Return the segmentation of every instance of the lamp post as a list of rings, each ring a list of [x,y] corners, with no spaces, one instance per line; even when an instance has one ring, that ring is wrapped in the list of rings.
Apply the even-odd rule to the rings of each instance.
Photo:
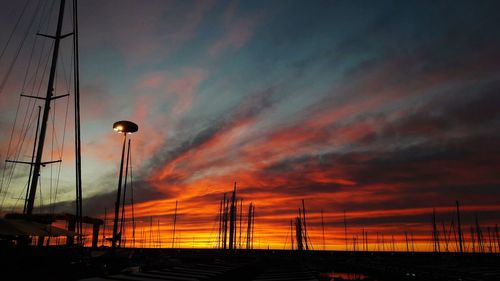
[[[113,124],[113,128],[116,132],[124,134],[120,166],[119,179],[118,183],[117,198],[115,204],[115,212],[113,228],[112,246],[113,251],[116,247],[117,236],[118,220],[120,204],[120,199],[122,182],[123,168],[124,157],[127,134],[131,134],[138,131],[138,125],[130,121],[118,121]]]

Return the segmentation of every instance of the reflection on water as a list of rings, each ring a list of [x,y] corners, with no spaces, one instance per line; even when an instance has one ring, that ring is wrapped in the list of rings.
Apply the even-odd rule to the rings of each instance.
[[[365,275],[360,273],[344,272],[327,272],[329,273],[324,273],[320,274],[321,279],[324,280],[334,281],[351,280],[367,280],[370,278],[369,277]]]

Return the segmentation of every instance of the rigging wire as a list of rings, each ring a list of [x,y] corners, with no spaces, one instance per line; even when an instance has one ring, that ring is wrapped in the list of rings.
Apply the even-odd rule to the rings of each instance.
[[[5,174],[7,170],[7,165],[5,165],[3,170],[2,173],[2,177],[0,181],[0,195],[1,197],[3,193],[4,194],[4,196],[2,202],[0,202],[0,210],[2,210],[2,208],[5,197],[8,194],[4,193],[4,184]],[[6,159],[10,158],[9,157],[9,153],[12,142],[14,129],[15,129],[15,125],[16,123],[14,122],[11,132],[11,134],[8,145]],[[15,121],[17,120],[17,116],[20,108],[21,103],[21,99],[19,96],[15,117]]]
[[[54,145],[55,141],[57,147],[57,139],[55,129],[55,119],[57,111],[56,102],[57,101],[53,100],[51,102],[51,109],[52,109],[50,113],[52,129],[51,132],[51,144],[50,159],[51,163],[54,159],[53,160],[54,150]],[[52,204],[53,174],[53,165],[50,165],[49,189],[49,206],[53,205]],[[57,92],[57,81],[58,77],[57,70],[55,76],[54,80],[55,80],[53,93],[56,94]]]
[[[36,103],[35,99],[32,105],[30,99],[21,128],[21,136],[26,124],[27,116],[29,107],[31,108],[31,112],[29,120],[33,115]],[[38,76],[39,69],[42,62],[45,46],[43,43],[34,77],[35,81]],[[40,82],[36,96],[39,96],[40,91],[42,84],[43,78],[45,75],[48,65],[49,60],[47,55],[47,59],[45,63],[45,66],[41,75]],[[15,160],[18,160],[20,151],[24,143],[24,139],[18,141],[17,148],[17,152]],[[22,93],[24,91],[25,87],[29,69],[27,69],[23,83]],[[16,112],[16,116],[14,124],[12,129],[11,138],[12,139],[15,128],[15,125],[17,121],[18,112]],[[15,167],[15,163],[12,170],[12,172],[10,175],[9,182],[8,186],[10,186]],[[43,16],[39,19],[38,29],[38,33],[42,27],[42,22]],[[46,3],[45,1],[42,10],[42,15],[46,14]],[[32,96],[35,89],[36,82],[33,83],[31,92]],[[37,41],[38,37],[35,37],[35,40],[33,48],[34,48]],[[32,57],[30,55],[30,61],[28,66],[31,66]],[[55,6],[53,1],[51,7],[49,10]],[[51,51],[53,47],[53,43],[52,45],[49,51]],[[26,133],[29,129],[29,127],[26,127]],[[21,101],[21,95],[19,101]],[[35,137],[35,143],[36,141],[36,135]]]
[[[14,167],[15,169],[15,164],[11,166],[10,172],[8,176],[9,178],[7,186],[4,191],[4,186],[5,174],[8,168],[6,164],[2,172],[2,176],[0,182],[0,197],[3,193],[4,196],[2,201],[0,204],[0,210],[2,209],[5,198],[8,192],[8,186],[10,186],[10,181],[13,175]],[[10,153],[12,145],[13,137],[17,122],[21,106],[21,96],[19,96],[18,102],[15,115],[14,122],[12,127],[8,145],[6,159],[10,158]],[[33,44],[31,53],[29,57],[28,69],[31,64],[33,56],[32,57],[35,47],[37,38],[35,36],[35,41]],[[27,72],[26,72],[23,80],[23,84],[22,88],[21,93],[24,92],[24,88],[26,84],[27,76]],[[37,18],[38,11],[35,11],[33,18]],[[41,24],[41,16],[37,26],[40,28]],[[43,10],[46,6],[44,1]],[[15,27],[12,34],[15,32],[16,27]],[[25,12],[23,11],[22,15]],[[17,27],[17,22],[16,25]],[[3,51],[2,54],[3,56]]]
[[[28,26],[21,41],[21,43],[16,52],[14,57],[11,61],[7,70],[6,74],[2,80],[0,84],[0,94],[2,93],[6,83],[8,80],[12,72],[14,66],[25,43],[28,36],[29,35],[35,21],[36,17],[32,17]],[[37,10],[38,10],[40,5],[40,1],[39,1],[37,6]]]
[[[59,159],[63,160],[62,159],[64,148],[66,132],[66,126],[68,117],[69,107],[69,97],[67,97],[67,99],[64,123],[63,130],[63,134],[61,148]],[[62,162],[58,162],[58,170],[56,180],[56,184],[54,198],[54,202],[52,208],[52,213],[54,213],[55,205],[55,201],[57,197],[60,180],[61,170],[62,166]]]
[[[27,0],[24,5],[22,11],[15,24],[7,40],[5,45],[0,54],[0,61],[1,61],[5,53],[5,52],[9,45],[11,40],[12,40],[13,36],[15,33],[24,14],[30,2],[30,0]]]
[[[29,179],[28,179],[23,187],[23,188],[20,193],[15,199],[16,199],[15,203],[13,204],[10,210],[10,212],[14,212],[17,206],[17,205],[22,197],[22,196],[25,192],[23,191],[28,190],[29,183]]]
[[[30,100],[29,101],[20,131],[20,139],[18,139],[15,151],[14,152],[14,160],[18,161],[21,153],[21,149],[25,140],[26,135],[29,129],[27,125],[27,120],[31,120],[33,116],[35,108],[36,102],[34,100],[32,105]],[[8,177],[6,186],[4,189],[5,169],[2,175],[2,191],[5,195],[0,203],[0,209],[4,208],[3,207],[4,201],[8,193],[17,164],[13,162],[7,176]],[[10,158],[10,151],[12,147],[12,143],[16,126],[20,111],[21,107],[21,100],[22,96],[19,96],[18,105],[16,111],[14,122],[11,132],[7,153],[7,159]],[[42,22],[43,16],[45,13],[46,3],[44,0],[44,4],[38,24],[38,31],[40,31],[42,27]],[[45,45],[43,45],[42,52],[37,66],[36,75],[42,60],[43,56],[42,56]],[[44,76],[48,65],[48,56],[47,59],[44,70],[42,74],[42,78]],[[37,15],[39,11],[39,5],[37,5],[37,9],[33,18],[37,18]],[[31,113],[28,119],[28,110],[31,106]],[[23,86],[26,82],[27,76],[24,77]],[[35,83],[33,84],[32,93],[34,92]],[[55,6],[53,1],[50,10]],[[40,92],[41,82],[39,87],[38,92]],[[26,125],[26,131],[23,133],[25,127]],[[53,43],[51,49],[51,51],[53,47]],[[31,65],[31,62],[28,64]],[[39,93],[36,95],[39,96]]]
[[[33,57],[35,52],[38,41],[38,36],[35,36],[33,41],[34,41],[32,46],[28,61],[28,65],[27,65],[21,89],[22,94],[24,92],[27,84],[29,84],[28,80],[29,70],[31,69],[31,65],[33,61]],[[38,22],[38,29],[40,29],[42,20],[41,16]],[[46,7],[46,4],[44,1],[44,7],[43,5],[42,9],[43,11]]]
[[[39,207],[38,209],[41,213],[41,208],[43,205],[42,187],[42,184],[41,177],[38,178],[39,194]]]
[[[69,70],[66,70],[64,56],[61,56],[61,62],[64,79],[66,83],[66,93],[70,93],[71,89],[72,75],[73,60],[70,61],[70,66]],[[66,135],[67,124],[69,109],[69,95],[66,99],[66,107],[64,119],[63,130],[62,135],[61,148],[58,156],[61,161],[63,157]],[[51,213],[55,213],[55,206],[56,200],[58,193],[59,188],[60,178],[62,167],[62,162],[58,162],[58,168],[57,175],[55,181],[55,190],[53,195],[53,199],[51,209]],[[55,115],[55,110],[54,113]]]
[[[24,117],[15,149],[13,149],[14,132],[20,116],[21,102],[22,95],[20,96],[17,105],[14,123],[12,129],[7,152],[7,159],[13,152],[14,161],[18,161],[23,153],[23,147],[33,122],[32,121],[36,104],[36,100],[32,102],[30,100],[24,114]],[[49,60],[49,56],[43,56],[46,44],[42,44],[42,48],[39,54],[40,56],[36,69],[31,79],[28,79],[37,43],[37,37],[35,37],[30,53],[28,61],[28,66],[24,76],[21,93],[25,93],[26,86],[32,82],[32,96],[34,94],[38,76],[40,78],[36,95],[39,96],[48,65]],[[27,39],[27,35],[32,28],[36,18],[39,18],[38,25],[38,31],[42,30],[43,14],[49,15],[56,1],[52,1],[50,9],[46,10],[46,1],[42,1],[44,5],[41,11],[41,17],[36,17],[40,12],[40,2],[39,0],[35,13],[30,22],[29,27],[23,37],[22,43],[19,48],[6,76],[3,80],[0,90],[1,91],[12,71],[12,69]],[[54,146],[58,149],[59,158],[62,159],[64,148],[69,107],[69,97],[66,101],[66,107],[62,137],[62,141],[59,145],[58,133],[55,128],[56,110],[56,103],[53,101],[52,124],[52,142],[51,161],[53,160],[55,151]],[[14,177],[16,164],[15,162],[12,166],[3,168],[0,184],[0,195],[4,195],[0,204],[0,209],[2,209],[6,198],[8,194],[8,190]],[[51,177],[49,185],[50,189],[49,196],[49,202],[52,206],[53,211],[60,181],[61,167],[61,163],[57,172],[57,178],[54,182],[53,175],[54,171],[52,165],[50,170]],[[65,68],[64,60],[62,60],[63,74],[69,94],[69,91],[71,78],[68,78],[68,73]],[[40,68],[43,63],[43,57],[47,58],[41,75],[38,75]],[[47,17],[45,29],[50,25],[51,17]],[[22,189],[21,193],[29,189],[29,183]],[[20,195],[14,205],[16,207],[21,197]],[[55,47],[52,41],[49,52]],[[43,198],[40,198],[40,206],[43,206]],[[43,194],[40,189],[40,197]],[[41,185],[41,179],[39,181]]]
[[[5,200],[7,196],[8,191],[13,177],[14,177],[14,169],[16,165],[16,163],[13,163],[14,168],[11,169],[10,172],[7,184],[7,187],[5,191],[5,195],[2,199],[2,201],[0,204],[0,209],[2,208]],[[28,122],[28,126],[23,135],[22,136],[22,143],[24,143],[24,139],[25,140],[30,127],[32,123],[33,122]],[[15,160],[16,161],[18,161],[22,152],[20,148],[19,148],[16,155]],[[30,116],[30,120],[32,117],[33,116]]]
[[[31,159],[31,163],[35,162],[34,161],[34,157],[36,148],[38,132],[39,132],[40,118],[41,110],[41,106],[38,106],[37,123],[35,133],[34,141]],[[26,193],[24,202],[23,213],[25,213],[26,212],[28,195],[29,195],[29,179],[31,179],[33,171],[33,165],[30,165],[30,170],[27,184],[26,189]]]

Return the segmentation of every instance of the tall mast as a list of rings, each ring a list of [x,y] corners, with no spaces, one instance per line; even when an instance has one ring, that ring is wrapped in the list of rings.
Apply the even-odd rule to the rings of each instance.
[[[107,208],[105,208],[104,211],[104,218],[102,239],[102,246],[104,246],[106,238],[105,236],[106,234],[106,228],[107,212]]]
[[[368,231],[365,231],[365,237],[366,249],[367,253],[369,251],[368,244]]]
[[[321,220],[322,230],[323,246],[323,250],[327,249],[325,247],[325,233],[324,226],[323,213],[323,209],[321,209]]]
[[[149,235],[149,247],[152,248],[152,238],[153,222],[153,216],[150,216],[150,220]]]
[[[158,248],[161,248],[162,244],[161,243],[161,239],[160,224],[160,219],[158,219],[157,224],[157,234],[158,244]]]
[[[243,199],[240,199],[240,206],[239,223],[239,246],[240,250],[242,246],[242,240],[241,242],[242,236],[242,217],[243,203]]]
[[[82,245],[83,229],[82,193],[81,161],[81,143],[80,120],[80,102],[79,79],[79,59],[78,36],[78,19],[77,0],[73,0],[73,46],[74,60],[73,64],[74,70],[74,90],[75,112],[75,164],[76,186],[76,216],[77,234],[78,232],[77,240],[79,245]]]
[[[488,238],[488,244],[489,252],[492,253],[493,253],[493,245],[491,236],[490,227],[491,226],[487,226]]]
[[[224,204],[223,229],[223,249],[226,249],[227,247],[227,228],[228,208],[228,204],[229,200],[227,198],[226,200],[226,195],[224,192]]]
[[[251,242],[251,248],[253,249],[254,244],[255,230],[255,205],[252,205],[252,230],[251,239],[252,237]]]
[[[303,234],[302,227],[303,223],[302,222],[302,213],[300,207],[298,211],[299,212],[298,216],[296,219],[296,234],[297,246],[297,250],[303,250],[303,241],[302,232]]]
[[[217,245],[220,250],[222,247],[222,230],[223,212],[223,200],[220,201],[219,216],[219,223],[218,240],[218,245]]]
[[[439,234],[438,231],[436,223],[436,219],[435,210],[433,207],[433,238],[434,252],[440,252]]]
[[[498,247],[498,251],[500,252],[500,242],[499,229],[497,223],[495,226],[495,235]]]
[[[472,245],[472,251],[473,253],[476,252],[475,241],[475,235],[473,226],[470,226],[471,241]]]
[[[303,218],[304,234],[304,238],[306,250],[309,250],[309,245],[307,237],[308,237],[307,231],[306,220],[306,213],[304,199],[302,199],[302,203],[303,213],[302,211]]]
[[[409,233],[411,234],[411,237],[412,249],[413,254],[415,251],[415,246],[413,232]]]
[[[248,213],[247,218],[247,226],[246,245],[246,249],[250,249],[251,230],[251,226],[252,220],[251,221],[252,207],[252,201],[249,205]]]
[[[463,253],[463,242],[461,226],[460,215],[459,203],[460,202],[456,201],[457,214],[458,232],[459,243],[460,253]]]
[[[348,251],[347,229],[346,215],[346,211],[344,210],[344,226],[345,242],[345,251]],[[378,237],[378,232],[377,235]]]
[[[172,248],[174,248],[175,236],[176,224],[177,210],[178,206],[178,202],[177,199],[175,204],[174,219],[173,226],[172,243]]]
[[[235,181],[233,191],[231,199],[230,211],[229,220],[230,218],[229,232],[230,230],[229,237],[229,248],[230,250],[234,248],[236,235],[235,236],[236,224],[236,208],[235,204],[236,196],[236,183]]]
[[[449,252],[449,238],[446,232],[446,230],[444,222],[442,222],[443,236],[444,236],[445,248],[446,252]]]
[[[61,0],[60,4],[57,27],[55,36],[46,35],[40,34],[40,35],[54,39],[54,46],[48,83],[46,96],[44,99],[44,104],[41,127],[39,137],[36,156],[33,166],[34,167],[30,185],[30,189],[26,211],[26,214],[31,215],[33,212],[36,191],[40,175],[40,170],[42,165],[47,164],[42,162],[43,150],[47,128],[47,124],[49,116],[50,104],[52,100],[62,97],[63,96],[53,96],[55,76],[58,56],[59,52],[60,40],[65,37],[71,35],[69,34],[61,36],[62,27],[64,14],[65,0]]]
[[[406,251],[408,254],[409,250],[408,237],[408,236],[406,231],[405,230],[405,234],[406,246]]]
[[[365,231],[363,227],[362,232],[362,247],[363,251],[367,251],[365,238]]]
[[[479,223],[477,213],[475,216],[476,231],[478,247],[479,252],[482,253],[484,252],[484,247],[482,233],[481,228]]]

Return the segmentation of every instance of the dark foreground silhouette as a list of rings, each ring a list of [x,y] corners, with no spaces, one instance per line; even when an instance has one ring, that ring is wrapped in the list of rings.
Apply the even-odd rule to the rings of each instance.
[[[95,249],[85,248],[50,247],[39,248],[33,247],[2,247],[0,254],[1,280],[77,280],[90,278],[89,280],[263,280],[394,280],[500,280],[500,257],[495,254],[465,254],[461,255],[448,253],[397,253],[383,252],[375,253],[357,252],[311,251],[307,252],[266,250],[240,250],[228,251],[209,249],[117,249],[114,253],[108,248]]]

